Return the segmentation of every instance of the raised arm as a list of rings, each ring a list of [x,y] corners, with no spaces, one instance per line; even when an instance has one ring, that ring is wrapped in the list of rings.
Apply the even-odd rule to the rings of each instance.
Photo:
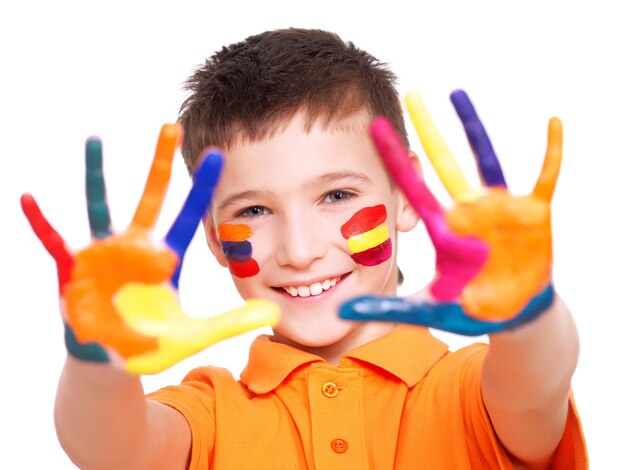
[[[484,402],[497,435],[515,461],[529,468],[545,468],[562,437],[567,417],[570,382],[577,362],[578,340],[574,323],[568,310],[554,291],[552,283],[552,252],[550,202],[558,176],[561,158],[561,122],[555,118],[550,121],[547,152],[542,171],[533,191],[529,195],[515,196],[508,191],[504,175],[487,135],[467,95],[462,90],[452,93],[452,101],[465,127],[483,184],[483,188],[472,188],[430,118],[418,94],[412,93],[407,96],[407,106],[426,152],[438,174],[456,204],[451,210],[445,210],[427,188],[420,174],[413,170],[406,150],[388,122],[381,118],[372,123],[372,136],[382,158],[394,179],[423,220],[436,251],[437,272],[425,298],[358,298],[344,305],[340,315],[346,319],[399,321],[427,326],[466,335],[490,334],[490,346],[481,379]]]
[[[89,139],[86,146],[87,200],[92,242],[88,247],[72,254],[58,233],[46,220],[32,196],[24,195],[21,200],[23,209],[35,233],[57,263],[61,309],[68,357],[60,380],[55,408],[55,421],[60,442],[72,460],[82,468],[186,468],[190,445],[190,432],[182,415],[170,408],[145,399],[138,374],[156,373],[222,339],[278,321],[278,309],[268,302],[254,301],[230,312],[205,319],[192,318],[182,312],[177,301],[178,278],[184,255],[199,222],[209,206],[222,164],[222,156],[217,152],[208,152],[196,172],[189,195],[163,243],[154,243],[150,236],[160,210],[169,181],[173,156],[181,133],[178,125],[165,125],[162,129],[147,183],[130,226],[121,234],[113,234],[102,173],[102,145],[98,139]]]

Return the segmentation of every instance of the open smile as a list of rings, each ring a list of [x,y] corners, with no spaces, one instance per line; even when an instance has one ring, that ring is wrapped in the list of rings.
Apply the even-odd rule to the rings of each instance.
[[[325,297],[327,293],[329,293],[348,276],[352,273],[347,273],[339,276],[331,277],[308,284],[297,284],[275,287],[273,289],[287,296],[297,299],[301,299],[315,297]]]

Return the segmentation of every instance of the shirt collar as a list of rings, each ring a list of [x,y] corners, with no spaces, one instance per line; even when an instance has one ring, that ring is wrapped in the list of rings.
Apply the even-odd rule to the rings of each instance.
[[[344,357],[367,363],[384,370],[399,378],[409,387],[415,386],[428,372],[433,365],[448,352],[448,348],[446,344],[432,336],[426,328],[404,325],[400,325],[382,337],[358,347],[346,354]],[[315,362],[325,362],[322,358],[287,345],[273,342],[268,334],[257,337],[251,346],[248,364],[241,374],[241,381],[253,392],[259,394],[270,392],[283,382],[287,376],[301,366]]]

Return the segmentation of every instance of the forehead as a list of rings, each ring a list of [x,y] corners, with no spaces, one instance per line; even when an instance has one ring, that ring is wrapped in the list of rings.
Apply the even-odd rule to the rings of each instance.
[[[276,128],[274,132],[262,139],[252,141],[242,139],[225,149],[226,162],[217,197],[225,192],[251,189],[258,187],[288,190],[298,188],[321,175],[329,173],[353,172],[363,174],[375,182],[382,178],[386,179],[386,174],[369,135],[369,116],[363,112],[326,125],[316,121],[309,125],[303,112],[296,114],[292,119]]]

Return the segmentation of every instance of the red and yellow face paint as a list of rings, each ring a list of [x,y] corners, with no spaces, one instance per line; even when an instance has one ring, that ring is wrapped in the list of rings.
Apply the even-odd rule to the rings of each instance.
[[[366,207],[356,212],[351,219],[341,227],[341,232],[344,238],[348,240],[348,248],[352,254],[352,257],[356,263],[366,266],[375,266],[389,259],[392,251],[388,226],[386,223],[387,216],[385,206],[381,204],[373,207]]]
[[[246,278],[256,275],[259,271],[259,267],[256,261],[252,257],[252,245],[247,239],[251,237],[253,233],[249,226],[242,224],[220,224],[218,227],[218,235],[222,249],[226,257],[230,272],[235,276],[241,278]]]

